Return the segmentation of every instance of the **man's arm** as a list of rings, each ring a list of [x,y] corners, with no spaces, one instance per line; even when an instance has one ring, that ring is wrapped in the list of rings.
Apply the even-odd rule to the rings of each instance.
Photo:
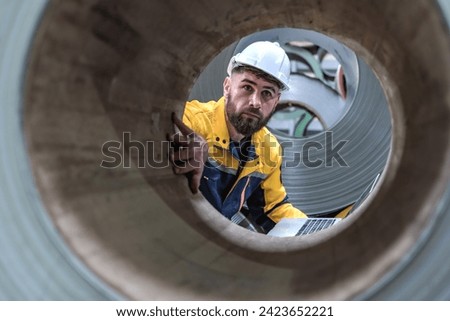
[[[288,200],[287,194],[281,179],[281,157],[273,157],[272,160],[276,160],[272,171],[261,184],[260,184],[247,201],[248,206],[253,218],[266,230],[270,230],[274,224],[279,222],[283,218],[307,218],[307,216],[300,210],[294,207]]]
[[[265,201],[265,212],[273,222],[277,223],[283,218],[306,218],[307,216],[300,210],[294,207],[288,200],[286,191],[281,179],[281,164],[279,164],[271,174],[262,182],[261,187],[263,189],[264,193],[263,193]]]

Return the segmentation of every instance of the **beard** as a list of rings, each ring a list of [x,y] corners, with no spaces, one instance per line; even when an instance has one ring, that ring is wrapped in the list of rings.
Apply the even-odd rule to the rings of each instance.
[[[230,95],[226,100],[226,111],[228,119],[232,126],[241,134],[245,136],[249,136],[263,128],[268,122],[271,116],[265,117],[264,119],[262,112],[258,109],[253,108],[249,107],[241,112],[236,112],[236,105],[232,101]],[[244,115],[245,112],[250,113],[258,117],[256,118],[251,118]]]

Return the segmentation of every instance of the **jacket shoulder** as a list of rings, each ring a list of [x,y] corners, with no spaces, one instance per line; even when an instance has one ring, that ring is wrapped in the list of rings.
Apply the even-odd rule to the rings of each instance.
[[[254,138],[254,142],[257,152],[261,159],[264,164],[272,169],[277,168],[281,165],[282,159],[282,151],[281,146],[276,137],[265,127],[259,131],[255,134]]]
[[[211,113],[213,112],[216,106],[216,102],[214,101],[204,102],[200,102],[197,100],[194,100],[186,102],[185,107],[185,113],[189,113],[189,114],[194,116],[198,114]]]
[[[186,102],[185,107],[183,118],[183,122],[197,132],[202,133],[210,127],[210,123],[213,117],[216,105],[216,101],[211,101],[204,103],[196,100]]]
[[[266,148],[270,148],[272,153],[277,153],[281,151],[281,146],[278,140],[275,135],[271,133],[269,129],[267,127],[263,127],[262,129],[258,131],[255,135],[255,142],[262,143],[264,142],[263,146]]]

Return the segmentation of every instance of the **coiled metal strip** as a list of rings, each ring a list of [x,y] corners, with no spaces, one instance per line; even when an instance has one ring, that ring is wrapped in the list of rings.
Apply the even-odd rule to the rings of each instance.
[[[277,137],[284,148],[283,171],[283,182],[288,192],[291,202],[306,213],[312,215],[324,214],[336,211],[355,202],[364,190],[383,169],[386,163],[389,152],[391,136],[391,129],[390,116],[386,99],[376,77],[367,65],[362,60],[358,59],[357,64],[353,66],[355,73],[349,73],[357,76],[357,89],[349,91],[348,109],[344,116],[329,130],[312,137],[300,138],[291,138],[278,134]],[[316,110],[328,110],[333,109],[328,100],[323,100],[317,106]],[[288,101],[304,104],[300,101],[293,97],[288,97]]]

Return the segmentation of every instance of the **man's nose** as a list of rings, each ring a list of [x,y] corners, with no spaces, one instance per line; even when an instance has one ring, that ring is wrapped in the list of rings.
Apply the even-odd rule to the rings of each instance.
[[[256,91],[251,95],[250,99],[250,103],[251,107],[255,108],[256,109],[260,109],[261,107],[261,100],[258,92]]]

